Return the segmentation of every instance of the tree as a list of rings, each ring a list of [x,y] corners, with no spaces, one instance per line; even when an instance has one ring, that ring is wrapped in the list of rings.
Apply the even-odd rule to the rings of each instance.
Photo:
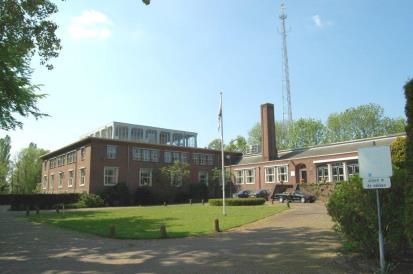
[[[287,134],[287,140],[286,138],[288,148],[299,148],[312,146],[324,143],[326,134],[326,129],[321,121],[309,118],[306,119],[302,118],[293,122],[288,129]]]
[[[261,126],[259,122],[258,122],[249,130],[248,135],[248,144],[251,145],[261,145],[262,139]]]
[[[9,136],[5,136],[7,137],[0,139],[0,193],[8,192],[7,176],[9,172],[10,164],[10,157],[11,141]]]
[[[402,137],[398,137],[395,141],[392,142],[390,146],[391,150],[391,156],[393,165],[397,167],[398,168],[403,168],[405,167],[406,157],[406,138]]]
[[[215,139],[211,141],[208,145],[208,149],[219,150],[221,150],[221,139]]]
[[[21,151],[20,151],[14,164],[13,176],[12,181],[12,191],[15,193],[33,193],[37,192],[37,187],[41,182],[42,166],[42,162],[40,156],[45,154],[48,152],[43,149],[37,148],[36,144],[30,143],[29,147],[25,148]]]
[[[235,139],[231,140],[229,144],[225,147],[225,151],[245,153],[247,149],[247,143],[246,139],[242,136],[238,135]]]
[[[405,84],[404,88],[406,101],[405,112],[407,118],[406,135],[407,133],[406,148],[406,160],[407,180],[405,189],[406,189],[405,219],[406,229],[406,234],[409,240],[411,246],[413,247],[413,79]]]
[[[174,186],[182,186],[182,185],[184,178],[189,176],[190,172],[189,167],[191,166],[187,163],[186,163],[179,161],[174,161],[174,163],[170,165],[163,167],[160,169],[162,174],[170,178],[171,180],[171,184]]]
[[[347,109],[343,112],[330,114],[327,120],[328,140],[330,142],[338,142],[350,140],[366,138],[403,132],[405,123],[403,118],[396,119],[392,119],[384,116],[384,109],[378,105],[370,103],[369,104]]]
[[[61,48],[60,41],[55,34],[57,27],[55,23],[49,20],[49,17],[58,11],[57,6],[48,0],[38,0],[34,1],[22,0],[4,0],[0,2],[0,113],[0,128],[7,130],[22,126],[22,122],[17,120],[16,115],[24,117],[32,116],[36,119],[46,115],[38,111],[37,102],[46,95],[35,93],[40,89],[40,85],[35,85],[31,83],[32,70],[30,67],[30,62],[33,56],[37,54],[40,59],[40,64],[46,66],[50,71],[53,67],[49,61],[53,58],[58,56],[58,52]]]

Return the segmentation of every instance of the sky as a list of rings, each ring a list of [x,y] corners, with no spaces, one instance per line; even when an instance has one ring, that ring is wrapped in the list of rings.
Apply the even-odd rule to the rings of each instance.
[[[42,85],[41,93],[49,94],[37,104],[41,111],[51,116],[37,120],[33,118],[23,119],[24,128],[8,132],[0,131],[0,136],[11,135],[13,155],[33,142],[43,149],[54,150],[77,140],[84,134],[112,121],[116,121],[198,132],[198,147],[206,147],[211,140],[220,137],[217,128],[217,116],[219,104],[219,92],[223,92],[224,137],[226,142],[238,135],[247,136],[249,130],[259,119],[260,105],[267,102],[274,103],[276,119],[282,119],[282,70],[281,38],[279,31],[280,0],[152,0],[148,7],[139,0],[69,0],[56,2],[60,10],[53,18],[59,26],[57,33],[63,47],[58,58],[51,60],[55,68],[51,71],[41,66],[37,58],[33,59],[33,83]],[[380,104],[388,117],[404,117],[404,103],[403,86],[413,75],[413,16],[413,0],[388,1],[380,0],[286,0],[289,60],[293,118],[313,118],[325,121],[330,113],[343,111],[347,108],[369,103]]]

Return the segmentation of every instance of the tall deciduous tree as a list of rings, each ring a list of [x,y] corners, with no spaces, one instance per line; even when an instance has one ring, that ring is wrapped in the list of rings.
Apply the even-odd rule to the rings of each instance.
[[[37,148],[36,144],[31,143],[28,147],[20,151],[14,164],[13,176],[12,181],[12,191],[15,193],[33,193],[38,191],[37,187],[41,182],[42,166],[42,162],[40,156],[47,153],[47,151],[43,149]]]
[[[181,186],[183,182],[184,179],[190,175],[190,168],[189,170],[190,164],[179,161],[174,161],[174,163],[170,165],[163,167],[160,169],[162,174],[171,179],[171,185],[174,186]]]
[[[44,94],[38,94],[39,86],[31,83],[32,70],[30,67],[30,62],[33,56],[37,54],[40,59],[40,63],[50,69],[54,67],[49,63],[50,59],[58,56],[58,53],[61,48],[60,41],[55,34],[57,25],[48,18],[58,11],[57,6],[48,0],[2,0],[0,3],[0,128],[7,130],[22,126],[22,122],[17,119],[16,115],[25,117],[30,116],[37,118],[44,116],[39,110],[37,106],[39,99],[43,98]]]
[[[406,155],[406,167],[408,174],[407,173],[406,192],[405,220],[406,228],[406,234],[409,239],[411,245],[413,248],[413,78],[410,81],[406,83],[404,87],[406,100],[405,112],[407,119],[406,134],[407,132]]]
[[[3,193],[8,191],[7,175],[8,175],[10,166],[10,157],[11,141],[9,136],[4,137],[6,138],[1,138],[0,141],[0,193]]]
[[[208,149],[221,150],[221,139],[215,139],[211,141],[208,145]]]
[[[261,145],[262,141],[261,136],[262,136],[261,129],[261,124],[257,122],[249,131],[248,134],[248,144],[251,145]]]
[[[298,148],[311,146],[321,144],[325,142],[326,129],[321,121],[309,118],[307,119],[301,118],[301,119],[294,121],[291,125],[287,132],[287,140],[288,148]]]
[[[235,139],[231,140],[229,144],[226,146],[225,147],[225,151],[245,153],[247,149],[247,143],[246,139],[242,136],[238,135]]]

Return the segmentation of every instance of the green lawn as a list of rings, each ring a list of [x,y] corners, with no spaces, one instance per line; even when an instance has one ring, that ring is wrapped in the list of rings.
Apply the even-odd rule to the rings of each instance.
[[[109,226],[113,224],[116,225],[116,238],[133,239],[137,239],[160,238],[159,228],[162,224],[166,225],[168,237],[180,237],[202,235],[214,232],[214,219],[218,218],[220,222],[220,227],[222,231],[258,220],[263,218],[283,211],[287,207],[279,205],[245,206],[237,206],[227,207],[227,216],[222,216],[222,207],[218,207],[206,205],[194,204],[196,205],[171,205],[166,207],[162,206],[135,207],[125,208],[111,208],[95,210],[79,211],[72,211],[58,214],[54,212],[42,213],[38,215],[32,215],[27,218],[34,222],[51,224],[74,230],[107,237],[109,234]]]

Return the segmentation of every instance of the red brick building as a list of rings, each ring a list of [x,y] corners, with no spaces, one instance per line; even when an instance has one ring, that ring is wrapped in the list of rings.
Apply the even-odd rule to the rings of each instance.
[[[235,164],[227,166],[232,176],[232,182],[235,187],[234,191],[246,189],[254,190],[263,189],[272,190],[276,184],[289,184],[293,186],[299,183],[310,183],[346,181],[351,176],[358,173],[358,149],[375,145],[380,146],[388,146],[398,137],[406,135],[404,133],[400,134],[336,143],[283,151],[277,151],[276,144],[276,138],[274,118],[274,106],[271,104],[263,104],[261,108],[262,152],[260,153],[245,155]]]
[[[178,160],[189,164],[190,173],[189,178],[185,178],[186,182],[195,183],[199,182],[207,184],[212,181],[212,170],[220,166],[221,160],[220,151],[191,147],[142,143],[136,141],[111,139],[91,137],[87,137],[79,141],[42,156],[43,161],[41,191],[45,193],[100,193],[107,186],[113,186],[121,182],[127,184],[130,191],[134,191],[140,186],[158,187],[162,184],[171,184],[178,187],[183,183],[173,178],[164,178],[159,169]],[[242,154],[236,153],[226,153],[225,160],[227,166],[240,158]]]

